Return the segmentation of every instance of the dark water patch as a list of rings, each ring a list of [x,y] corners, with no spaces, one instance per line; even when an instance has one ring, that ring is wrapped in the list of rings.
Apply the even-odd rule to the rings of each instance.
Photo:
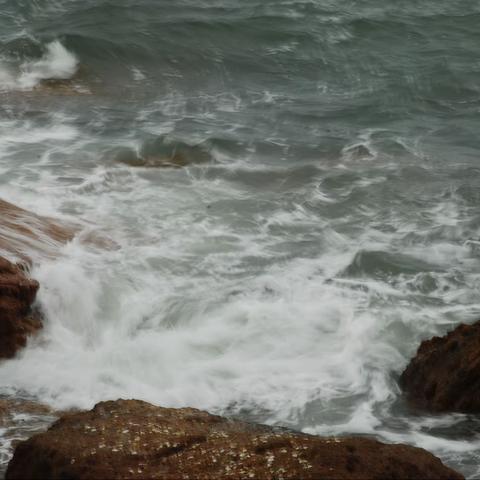
[[[459,186],[455,191],[455,192],[461,199],[465,201],[467,205],[478,208],[480,204],[480,191],[478,187],[478,180],[476,179],[468,183],[465,183]]]
[[[116,42],[104,32],[96,30],[90,34],[81,33],[71,33],[62,37],[63,42],[68,49],[74,51],[89,64],[96,64],[109,60],[118,59],[126,55],[131,45],[126,45]],[[114,66],[118,68],[118,64]]]
[[[331,174],[322,180],[321,185],[324,188],[328,190],[341,191],[345,189],[349,189],[357,182],[362,179],[362,176],[358,173],[351,171],[342,171]]]
[[[422,260],[408,255],[397,253],[391,253],[383,251],[372,251],[362,250],[356,254],[350,264],[341,274],[341,276],[348,277],[366,277],[382,279],[403,274],[411,275],[423,272],[436,272],[441,271],[440,267],[426,262]]]
[[[212,150],[218,154],[231,158],[241,157],[246,155],[248,150],[248,144],[238,138],[238,133],[237,137],[233,136],[227,137],[211,137],[208,141],[211,146]],[[248,131],[243,133],[247,134],[252,133]]]
[[[43,53],[42,44],[30,37],[22,36],[0,43],[0,52],[2,56],[19,61],[29,60],[33,58],[40,58]]]
[[[435,173],[431,170],[421,166],[415,165],[407,165],[399,170],[398,175],[400,177],[400,181],[411,182],[425,182],[435,177]]]
[[[210,168],[204,172],[204,177],[211,180],[218,179],[226,180],[247,189],[264,192],[282,192],[287,195],[289,191],[304,187],[313,182],[318,177],[322,170],[316,166],[307,164],[296,167],[282,169],[264,168],[255,168],[216,166]]]
[[[451,178],[463,180],[464,179],[475,180],[480,179],[480,170],[477,166],[463,165],[458,165],[448,173]]]

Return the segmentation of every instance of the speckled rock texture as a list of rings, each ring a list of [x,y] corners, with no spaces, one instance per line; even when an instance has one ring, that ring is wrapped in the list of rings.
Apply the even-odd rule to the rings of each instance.
[[[13,357],[18,350],[26,345],[27,337],[43,327],[39,313],[32,310],[32,305],[35,299],[39,286],[38,282],[27,277],[23,270],[18,266],[0,256],[0,359]]]
[[[400,377],[400,384],[406,393],[407,398],[413,406],[434,412],[449,412],[480,413],[480,321],[472,325],[461,325],[443,337],[435,337],[421,343],[416,355]]]
[[[459,479],[464,478],[443,465],[440,460],[424,450],[404,445],[388,445],[366,438],[328,439],[234,421],[193,409],[168,409],[133,400],[119,400],[97,404],[93,410],[64,416],[47,431],[19,444],[9,465],[6,480],[27,479],[89,480],[104,479],[210,479],[359,479],[422,479]]]

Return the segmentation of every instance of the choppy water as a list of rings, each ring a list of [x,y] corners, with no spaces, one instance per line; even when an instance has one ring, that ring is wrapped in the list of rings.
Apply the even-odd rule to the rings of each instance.
[[[47,315],[46,329],[17,360],[0,364],[0,395],[28,395],[59,408],[89,408],[98,400],[132,396],[166,406],[193,406],[320,434],[372,434],[383,440],[405,442],[427,448],[470,477],[480,476],[479,418],[460,415],[426,416],[407,410],[395,381],[422,340],[480,317],[480,135],[480,3],[473,1],[428,1],[184,0],[176,2],[161,0],[0,0],[0,196],[38,213],[81,221],[87,230],[99,228],[119,246],[113,251],[72,242],[55,261],[37,257],[33,275],[42,283],[39,299]],[[182,169],[157,167],[160,159],[177,154],[192,164]],[[43,79],[71,79],[57,89],[37,89]]]

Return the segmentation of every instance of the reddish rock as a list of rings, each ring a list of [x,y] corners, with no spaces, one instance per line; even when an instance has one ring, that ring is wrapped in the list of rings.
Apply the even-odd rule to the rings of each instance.
[[[424,450],[405,445],[387,445],[368,438],[321,438],[227,419],[194,409],[166,409],[133,399],[99,403],[93,410],[64,416],[47,431],[19,444],[8,467],[6,479],[76,479],[164,479],[175,480],[186,478],[198,480],[243,479],[374,479],[436,479],[462,479],[462,476],[443,465],[440,460]]]
[[[48,217],[43,217],[27,211],[5,201],[0,199],[0,250],[6,253],[14,255],[23,259],[29,261],[28,255],[33,251],[38,251],[46,256],[53,255],[57,251],[59,246],[67,242],[73,238],[75,233],[75,227],[63,225]]]
[[[416,407],[434,412],[453,412],[480,413],[480,321],[472,325],[461,325],[443,337],[435,337],[429,340],[422,342],[415,357],[400,377],[400,384],[405,391],[408,401]]]
[[[28,336],[40,329],[42,324],[38,313],[32,311],[32,306],[39,286],[38,282],[27,277],[22,269],[0,256],[0,358],[8,358],[13,357],[17,350],[25,346]]]
[[[38,215],[18,207],[12,204],[0,199],[0,255],[14,256],[29,264],[31,263],[30,255],[37,254],[40,259],[57,257],[60,247],[73,239],[78,232],[80,242],[109,250],[118,249],[118,244],[95,229],[80,233],[81,225],[63,222],[47,217]]]

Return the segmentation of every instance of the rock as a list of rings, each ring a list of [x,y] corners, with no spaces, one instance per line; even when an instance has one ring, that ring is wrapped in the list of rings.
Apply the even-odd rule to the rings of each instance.
[[[75,231],[75,227],[70,225],[63,225],[56,221],[50,218],[37,215],[20,208],[10,203],[0,199],[0,253],[13,255],[28,261],[32,251],[40,252],[44,256],[51,256],[55,254],[59,246],[69,241],[74,237]]]
[[[400,377],[400,384],[406,393],[408,401],[415,407],[435,412],[449,412],[480,413],[480,321],[472,325],[461,325],[443,337],[435,337],[429,340],[422,342],[415,357]]]
[[[32,305],[35,299],[39,285],[37,281],[27,278],[23,270],[2,257],[0,257],[0,358],[10,358],[14,356],[17,350],[25,346],[27,341],[28,336],[34,333],[42,327],[42,323],[38,312],[32,311]]]
[[[351,160],[374,159],[375,155],[366,145],[362,144],[356,144],[343,149],[343,152],[347,159]]]
[[[158,407],[132,399],[98,403],[93,410],[64,416],[47,431],[19,444],[8,466],[6,479],[113,479],[219,479],[327,479],[459,479],[464,478],[443,465],[440,460],[424,450],[404,445],[388,445],[366,438],[328,439],[230,420],[191,408],[171,409]]]
[[[138,151],[129,147],[117,147],[107,153],[107,158],[113,159],[114,163],[121,163],[132,167],[151,168],[181,168],[191,165],[205,163],[213,161],[210,150],[212,148],[205,142],[192,145],[179,141],[174,141],[164,136],[145,142]]]
[[[69,79],[44,79],[32,89],[32,92],[39,94],[53,95],[70,96],[92,95],[92,91],[87,87],[78,82],[75,78]]]
[[[117,154],[116,161],[132,167],[153,168],[179,168],[187,166],[192,163],[184,154],[177,152],[172,152],[171,154],[159,155],[153,155],[139,156],[132,150],[126,149],[121,151]]]
[[[20,398],[0,395],[0,426],[2,447],[0,450],[0,478],[4,478],[8,462],[12,455],[14,448],[18,442],[26,439],[35,434],[43,432],[58,418],[59,413],[47,406],[30,399]]]
[[[54,412],[50,406],[32,400],[10,397],[0,397],[0,428],[5,429],[10,427],[15,420],[13,417],[21,415],[44,416],[53,416]]]

